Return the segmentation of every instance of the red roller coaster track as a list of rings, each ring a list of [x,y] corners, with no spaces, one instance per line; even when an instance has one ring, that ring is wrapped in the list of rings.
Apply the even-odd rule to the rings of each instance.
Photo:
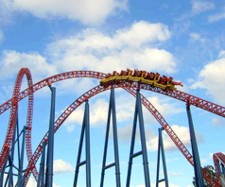
[[[17,114],[18,106],[18,102],[20,101],[28,96],[29,101],[28,104],[27,122],[28,132],[26,136],[27,140],[27,152],[29,163],[26,174],[28,180],[31,170],[36,178],[38,173],[37,172],[35,165],[40,155],[42,148],[42,143],[48,139],[48,131],[32,156],[31,141],[31,133],[33,98],[33,93],[39,90],[44,87],[56,82],[68,79],[77,78],[93,78],[100,79],[104,78],[106,74],[98,72],[88,71],[72,71],[59,74],[52,76],[40,81],[33,85],[30,73],[27,68],[22,68],[17,77],[17,78],[14,90],[13,97],[4,103],[0,107],[0,115],[6,111],[11,108],[11,110],[9,122],[8,129],[3,147],[1,152],[0,169],[1,170],[8,156],[12,141],[12,137],[14,130],[15,122]],[[124,81],[119,84],[112,84],[108,87],[98,86],[92,89],[85,93],[81,96],[66,109],[55,122],[55,132],[72,112],[85,101],[90,98],[99,93],[107,90],[111,88],[116,88],[120,87],[125,89],[133,95],[135,95],[135,89],[139,88],[151,91],[165,95],[179,100],[202,109],[218,115],[224,117],[225,117],[225,107],[221,106],[197,97],[177,90],[173,90],[167,91],[147,84],[129,81]],[[146,98],[142,94],[142,103],[151,113],[158,121],[175,144],[189,162],[193,165],[193,159],[190,153],[163,117]],[[203,169],[204,178],[213,186],[219,186],[219,178],[217,181],[213,181],[209,175]],[[26,75],[28,82],[28,88],[21,92],[20,91],[23,75]]]
[[[29,69],[25,68],[22,68],[19,72],[17,76],[16,82],[14,87],[13,96],[11,100],[10,101],[10,107],[7,109],[11,108],[9,121],[7,133],[0,156],[0,170],[5,162],[6,162],[9,152],[11,146],[17,118],[18,107],[18,103],[20,100],[19,95],[20,97],[20,91],[23,77],[26,76],[28,85],[29,88],[33,85],[32,81],[32,77]],[[30,160],[32,156],[31,137],[32,118],[33,110],[33,92],[28,93],[28,102],[27,117],[26,128],[27,126],[26,137],[26,151],[27,149],[28,160]]]
[[[111,88],[123,88],[133,95],[135,96],[136,94],[135,90],[132,88],[130,88],[130,85],[126,83],[122,83],[124,84],[116,85],[112,85],[111,87],[103,88],[102,86],[98,86],[92,89],[85,93],[70,105],[59,117],[56,121],[55,124],[55,133],[58,129],[72,112],[84,102],[89,99],[95,95],[107,90]],[[176,135],[172,129],[170,127],[163,117],[151,103],[142,95],[141,94],[141,99],[143,104],[149,111],[159,122],[165,130],[170,136],[170,137],[175,144],[179,143],[179,147],[178,147],[192,165],[193,165],[193,160],[192,156],[185,146]],[[27,173],[28,177],[30,172],[34,167],[41,154],[42,148],[43,143],[48,139],[48,133],[46,133],[46,134],[40,143],[33,156],[30,163],[27,168],[28,168]],[[37,178],[38,173],[33,171],[35,178]]]

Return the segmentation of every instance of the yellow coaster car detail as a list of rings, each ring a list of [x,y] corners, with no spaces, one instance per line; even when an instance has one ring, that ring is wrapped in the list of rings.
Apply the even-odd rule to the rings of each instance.
[[[128,81],[137,82],[150,85],[156,87],[157,87],[163,90],[174,90],[176,89],[175,85],[183,86],[181,82],[179,82],[173,81],[173,77],[168,77],[164,75],[162,76],[158,73],[135,70],[133,71],[129,69],[125,70],[127,71],[122,70],[119,74],[117,71],[115,71],[111,74],[109,74],[104,78],[100,80],[100,84],[103,86],[109,86],[107,85],[118,83],[122,81]]]

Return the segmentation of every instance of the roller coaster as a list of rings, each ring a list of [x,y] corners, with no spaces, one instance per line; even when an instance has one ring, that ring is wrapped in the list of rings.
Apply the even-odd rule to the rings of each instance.
[[[37,182],[38,186],[52,186],[53,176],[53,157],[50,155],[53,150],[54,135],[71,113],[78,108],[81,104],[85,103],[85,109],[83,125],[81,135],[81,142],[83,142],[84,133],[86,138],[86,142],[90,141],[88,127],[89,127],[88,100],[94,96],[104,91],[111,90],[109,112],[109,116],[116,118],[115,114],[114,89],[121,88],[128,92],[136,98],[135,114],[136,118],[139,114],[139,120],[143,118],[141,108],[142,104],[155,118],[190,164],[194,166],[195,176],[198,186],[203,186],[203,178],[211,186],[215,187],[224,186],[225,162],[225,155],[220,152],[213,155],[216,172],[216,177],[214,177],[200,166],[197,144],[190,111],[190,106],[194,106],[225,118],[225,107],[216,104],[195,96],[178,90],[177,86],[183,86],[181,82],[174,81],[172,77],[162,76],[158,73],[135,70],[123,70],[119,73],[115,71],[111,74],[107,74],[99,72],[89,71],[73,71],[62,73],[48,77],[34,84],[33,83],[31,73],[28,68],[22,68],[17,75],[12,98],[0,105],[0,114],[10,110],[9,120],[5,139],[0,154],[0,186],[13,186],[14,184],[19,187],[26,186],[30,176],[32,173]],[[141,89],[164,95],[186,103],[190,129],[190,134],[192,145],[192,155],[188,150],[163,117],[151,103],[140,92]],[[100,80],[100,84],[86,92],[78,98],[70,105],[63,112],[55,121],[54,116],[54,106],[55,94],[53,84],[60,81],[75,78],[92,78]],[[34,93],[47,86],[51,89],[52,95],[51,109],[49,129],[42,139],[34,152],[32,150],[32,127],[33,107]],[[20,160],[18,168],[17,181],[13,182],[15,174],[12,172],[12,168],[15,167],[12,161],[14,145],[16,140],[16,128],[18,117],[18,108],[20,101],[28,97],[27,115],[26,124],[22,133],[24,134],[23,141],[26,145],[26,151],[28,160],[28,164],[25,168],[23,165],[23,152],[25,148],[23,145],[22,147]],[[80,162],[79,157],[81,153],[79,151],[76,168],[78,171],[80,166],[86,164],[86,186],[91,187],[90,164],[90,154],[88,151],[90,146],[90,142],[86,144],[86,161]],[[107,168],[114,167],[119,174],[119,162],[118,146],[116,130],[115,124],[113,127],[115,132],[114,139],[115,162],[107,166],[103,161],[102,174]],[[143,129],[141,134],[142,142],[142,151],[134,153],[131,145],[130,160],[132,164],[132,158],[142,155],[144,163],[147,163],[147,155],[145,137],[145,133]],[[147,164],[144,164],[145,178],[145,186],[150,186],[150,182]],[[26,77],[28,86],[25,90],[21,91],[22,80]],[[131,169],[132,165],[129,165],[126,186],[129,187]],[[37,170],[36,164],[40,157],[43,165]],[[117,186],[121,186],[119,175],[116,175]],[[47,162],[45,166],[45,150],[47,146]],[[107,147],[104,150],[104,160],[106,157]],[[74,186],[76,186],[77,175],[75,176]],[[140,120],[140,130],[144,126]],[[80,143],[78,150],[82,149],[82,143]],[[104,183],[104,175],[100,186]],[[133,146],[135,137],[132,137]],[[134,127],[137,121],[134,120]],[[132,131],[135,132],[135,126]],[[107,146],[107,137],[105,144]]]
[[[183,85],[181,82],[173,81],[173,77],[168,77],[164,75],[162,76],[157,72],[158,73],[151,72],[147,72],[143,70],[139,71],[140,70],[134,70],[134,72],[131,70],[129,69],[125,70],[127,71],[123,70],[119,73],[116,71],[113,72],[113,74],[109,74],[104,78],[100,81],[100,84],[104,86],[110,85],[113,83],[119,83],[122,81],[126,81],[137,82],[149,85],[166,90],[174,90],[177,88],[174,86],[178,85],[183,86]]]

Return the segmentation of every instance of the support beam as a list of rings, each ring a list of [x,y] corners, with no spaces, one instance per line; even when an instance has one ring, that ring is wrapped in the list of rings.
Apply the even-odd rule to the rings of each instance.
[[[142,155],[143,161],[143,165],[145,181],[145,185],[146,187],[150,187],[150,176],[149,172],[148,163],[147,151],[145,133],[144,124],[142,108],[140,95],[139,90],[137,90],[136,97],[136,102],[134,115],[133,126],[131,141],[130,153],[128,167],[127,179],[126,183],[126,187],[128,187],[130,186],[130,182],[132,167],[133,158],[138,156],[141,155]],[[139,126],[141,142],[141,146],[142,150],[136,153],[134,153],[134,148],[136,131],[137,123],[137,119],[139,119]]]
[[[162,130],[164,130],[163,128],[159,128],[158,131],[159,131],[158,146],[158,151],[157,164],[157,168],[156,183],[156,187],[158,187],[160,182],[164,181],[165,183],[165,187],[169,187],[167,172],[166,162],[164,148],[162,136]],[[160,156],[162,153],[162,157],[163,169],[164,177],[163,179],[159,179],[160,163]]]
[[[26,137],[25,139],[26,129],[27,129],[25,125],[20,133],[19,126],[18,113],[16,116],[17,120],[16,121],[15,130],[13,135],[13,139],[12,146],[10,150],[10,155],[9,153],[8,159],[3,166],[3,168],[1,172],[0,181],[0,186],[9,187],[15,186],[19,187],[23,187],[24,185],[24,176],[23,178],[24,171],[23,167],[24,163],[25,147],[25,143]],[[15,150],[17,153],[17,159],[18,163],[19,164],[15,165],[14,160],[15,154]],[[16,182],[14,181],[17,177],[17,181]],[[22,138],[22,143],[21,140],[21,136]],[[7,169],[8,171],[5,170]]]
[[[4,181],[4,177],[6,165],[7,162],[5,162],[1,171],[0,176],[0,186],[3,186]]]
[[[6,183],[8,183],[8,187],[10,187],[14,186],[13,173],[14,159],[15,145],[18,140],[17,147],[18,145],[18,151],[19,149],[19,127],[18,114],[17,112],[16,116],[17,114],[16,119],[17,117],[16,122],[13,138],[13,141],[9,157],[8,156],[9,170],[5,185],[6,187]],[[18,153],[18,158],[19,156],[19,151]],[[17,133],[17,137],[16,139],[16,135]]]
[[[85,124],[86,129],[85,134],[86,150],[86,185],[87,187],[91,187],[91,161],[90,144],[90,128],[89,111],[89,105],[88,101],[86,101],[85,110],[86,111],[85,118],[85,122],[86,126]]]
[[[85,164],[86,164],[86,187],[91,187],[91,166],[90,149],[90,128],[89,111],[89,104],[87,100],[85,104],[85,109],[84,114],[82,127],[81,132],[79,145],[78,152],[77,160],[76,165],[74,181],[73,187],[77,187],[78,177],[80,165],[81,166]],[[85,155],[86,159],[85,161],[81,161],[82,148],[83,146],[84,134],[85,136]]]
[[[44,142],[42,146],[42,155],[40,165],[38,178],[37,187],[42,187],[44,186],[45,176],[45,166],[46,150],[46,142]]]
[[[187,103],[186,107],[188,119],[189,125],[190,135],[192,150],[194,165],[195,178],[196,184],[197,187],[204,187],[204,183],[203,179],[202,170],[200,162],[199,154],[198,150],[196,137],[193,123],[191,114],[190,105],[191,104]]]
[[[25,144],[25,139],[26,131],[27,127],[25,125],[22,131],[23,136],[22,139],[22,143],[21,154],[19,153],[17,154],[20,154],[19,168],[18,179],[17,185],[18,187],[22,187],[24,186],[24,182],[23,173],[24,173],[23,168],[24,160]]]
[[[114,89],[111,89],[109,105],[108,114],[106,131],[105,140],[104,150],[103,155],[103,159],[101,176],[100,187],[103,187],[104,185],[104,180],[105,170],[115,166],[116,182],[116,187],[120,187],[121,186],[120,173],[119,156],[118,141],[117,128],[116,113],[115,98],[115,94]],[[106,165],[106,161],[107,155],[108,145],[109,133],[110,129],[111,117],[112,117],[113,139],[114,151],[114,157],[115,161],[112,163],[108,165]]]
[[[52,187],[53,185],[53,170],[54,152],[54,130],[55,112],[55,105],[56,89],[57,88],[53,87],[50,85],[49,87],[51,91],[51,105],[50,112],[49,129],[49,135],[48,142],[47,157],[46,174],[46,181],[45,183],[46,187]]]

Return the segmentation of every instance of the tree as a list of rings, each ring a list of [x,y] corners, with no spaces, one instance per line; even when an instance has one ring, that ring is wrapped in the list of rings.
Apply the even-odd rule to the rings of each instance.
[[[212,179],[216,180],[216,175],[214,167],[210,165],[205,166],[203,169],[206,170],[211,177]],[[211,187],[211,186],[204,178],[204,186],[207,187]],[[193,176],[193,185],[196,186],[195,176],[194,178]]]

